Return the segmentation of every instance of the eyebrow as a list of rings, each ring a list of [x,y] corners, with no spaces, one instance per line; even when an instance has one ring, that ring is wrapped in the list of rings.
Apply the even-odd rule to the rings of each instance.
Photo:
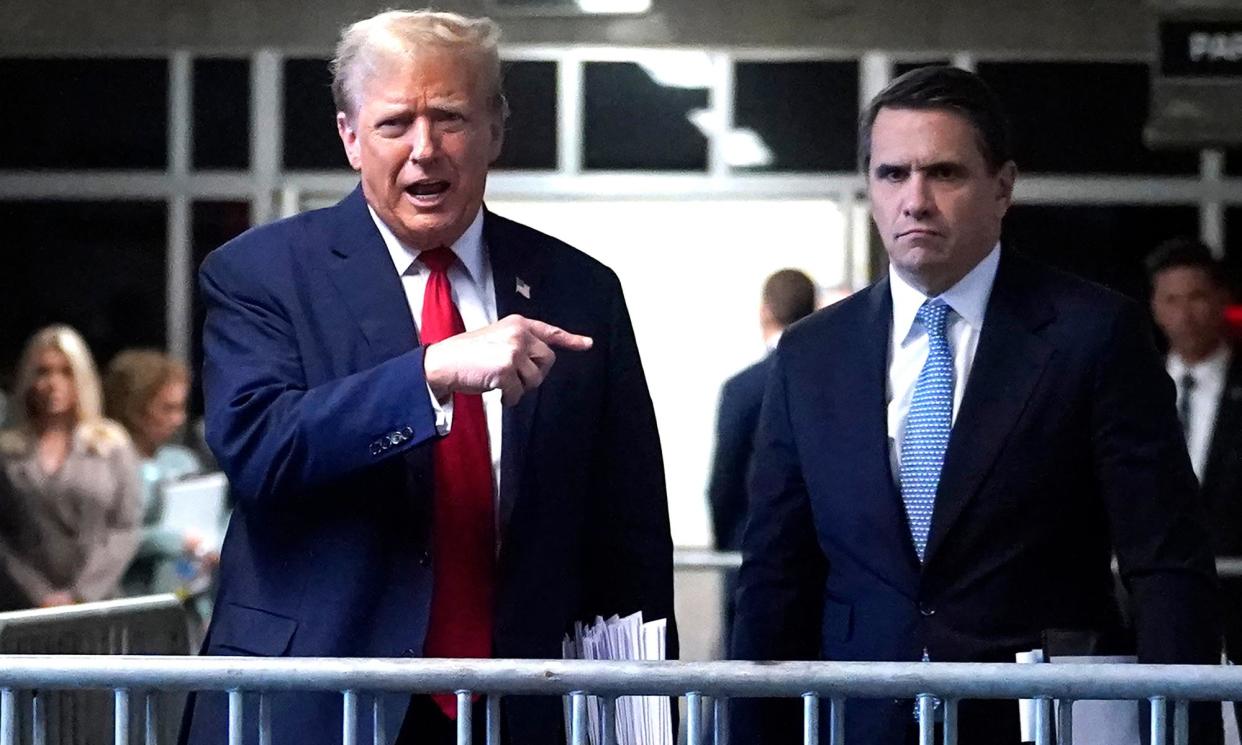
[[[875,164],[872,169],[877,175],[885,175],[897,172],[924,172],[936,170],[960,172],[968,170],[964,163],[952,160],[941,160],[916,166],[909,162],[902,162],[894,163],[880,162]]]

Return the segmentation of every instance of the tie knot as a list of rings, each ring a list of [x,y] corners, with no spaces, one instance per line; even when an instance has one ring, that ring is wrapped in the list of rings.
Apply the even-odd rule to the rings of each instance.
[[[456,256],[451,249],[444,247],[423,251],[417,256],[432,272],[446,272],[456,259]]]
[[[923,325],[930,339],[944,339],[946,335],[946,330],[948,315],[951,308],[941,300],[928,300],[918,310],[917,317]]]

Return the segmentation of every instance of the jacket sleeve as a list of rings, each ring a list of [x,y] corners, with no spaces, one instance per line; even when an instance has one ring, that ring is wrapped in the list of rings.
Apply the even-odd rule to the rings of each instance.
[[[1130,593],[1134,610],[1137,650],[1140,662],[1219,664],[1221,646],[1215,570],[1204,513],[1175,410],[1173,388],[1156,351],[1144,318],[1136,305],[1126,303],[1113,325],[1105,352],[1098,357],[1093,401],[1093,436],[1099,482],[1105,500],[1122,579]],[[1192,705],[1192,743],[1220,742],[1219,708],[1213,703]]]
[[[792,429],[786,364],[779,346],[763,403],[750,480],[750,504],[742,541],[743,561],[739,574],[731,657],[741,660],[819,660],[823,586],[828,564],[817,544],[809,498]],[[796,701],[738,699],[732,702],[731,736],[747,743],[779,743],[800,741]]]
[[[283,500],[325,486],[436,437],[435,416],[423,374],[423,348],[417,348],[367,369],[310,387],[304,376],[303,343],[296,330],[298,292],[305,288],[289,288],[288,298],[275,291],[268,275],[237,259],[240,252],[219,251],[208,258],[199,274],[206,315],[203,333],[207,439],[239,500]]]
[[[731,380],[722,387],[717,413],[716,434],[708,492],[715,546],[719,550],[735,550],[739,548],[746,510],[746,484],[753,431],[748,424],[738,400],[738,392]]]
[[[598,565],[607,574],[594,585],[610,599],[599,607],[642,610],[645,621],[667,618],[667,658],[678,658],[678,640],[673,601],[673,553],[662,452],[653,406],[619,280],[609,271],[610,312],[607,345],[607,381],[597,477],[601,490],[595,506],[598,511],[595,553],[608,559]]]

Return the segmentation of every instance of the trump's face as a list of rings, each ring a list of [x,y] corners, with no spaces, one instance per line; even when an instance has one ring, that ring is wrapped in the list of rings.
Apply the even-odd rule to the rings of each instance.
[[[868,186],[873,218],[894,268],[905,280],[931,297],[946,291],[980,262],[999,240],[1002,218],[1010,204],[1016,169],[1010,161],[993,172],[987,164],[973,126],[965,117],[950,111],[881,108],[872,126]]]
[[[362,187],[369,205],[404,244],[419,250],[451,245],[471,223],[481,206],[489,165],[499,156],[503,126],[488,97],[480,66],[468,55],[433,49],[406,58],[383,60],[363,82],[354,117],[338,112],[338,130],[351,166],[361,174]]]

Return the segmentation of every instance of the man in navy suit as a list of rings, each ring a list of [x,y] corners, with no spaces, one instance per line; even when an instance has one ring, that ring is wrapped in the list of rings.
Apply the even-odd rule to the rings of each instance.
[[[789,328],[778,345],[757,439],[732,651],[738,659],[1013,661],[1015,653],[1042,646],[1045,631],[1067,630],[1096,636],[1106,646],[1122,632],[1109,564],[1114,550],[1137,609],[1135,637],[1140,661],[1157,663],[1214,663],[1220,659],[1214,568],[1192,472],[1174,410],[1173,393],[1138,305],[1103,288],[1028,261],[1000,244],[1001,221],[1011,201],[1016,174],[1003,115],[993,93],[973,73],[932,66],[899,77],[873,100],[860,125],[860,159],[866,171],[873,218],[891,261],[887,279]],[[916,729],[910,700],[855,700],[846,705],[846,740],[873,745],[913,743]],[[1016,702],[975,702],[960,706],[960,743],[1018,743]],[[776,742],[798,734],[797,708],[765,717],[762,703],[737,701],[733,736],[746,743]],[[1193,742],[1210,742],[1220,737],[1219,714],[1195,707]]]
[[[746,514],[746,484],[763,395],[771,365],[771,354],[728,379],[721,388],[716,425],[716,438],[708,494],[716,548],[723,551],[735,551],[741,548],[741,533]],[[786,327],[813,312],[816,306],[816,288],[810,277],[797,269],[781,269],[767,278],[762,289],[759,317],[764,343],[770,353]],[[726,649],[733,615],[733,594],[736,582],[736,573],[728,572],[722,589],[724,616],[722,631]]]
[[[207,436],[238,501],[222,551],[219,593],[204,649],[208,655],[558,658],[563,634],[578,620],[642,611],[646,620],[669,618],[669,652],[676,656],[670,537],[661,455],[653,412],[620,284],[612,271],[558,240],[490,213],[481,205],[488,169],[500,151],[505,115],[494,23],[445,13],[391,11],[345,29],[333,65],[338,128],[349,162],[361,174],[361,186],[337,205],[254,229],[211,254],[202,266]],[[271,697],[273,744],[339,742],[342,724],[339,695],[285,693]],[[451,697],[405,696],[385,699],[379,741],[454,743],[456,705]],[[561,700],[514,698],[502,702],[502,731],[511,743],[552,743],[564,739]],[[188,709],[185,733],[195,745],[226,739],[226,702],[222,694],[199,694]],[[359,741],[372,742],[372,716],[359,716]],[[257,733],[251,716],[246,741]]]

